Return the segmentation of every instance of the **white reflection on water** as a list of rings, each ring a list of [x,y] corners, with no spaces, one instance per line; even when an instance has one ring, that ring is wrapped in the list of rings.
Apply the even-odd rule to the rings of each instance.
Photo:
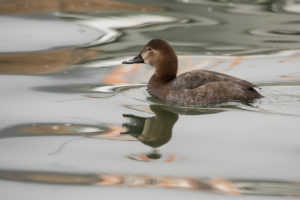
[[[165,23],[175,21],[176,19],[172,17],[168,16],[164,16],[144,14],[130,15],[118,17],[116,16],[104,17],[100,17],[85,15],[58,13],[57,15],[63,18],[72,18],[76,21],[74,22],[91,27],[106,33],[98,39],[88,44],[87,46],[106,43],[114,41],[118,37],[122,35],[122,33],[116,29],[143,26],[158,23]]]
[[[95,40],[105,33],[104,31],[98,30],[94,30],[86,26],[78,25],[59,20],[54,18],[45,20],[46,19],[34,18],[28,18],[5,16],[1,16],[0,19],[1,28],[0,35],[0,52],[12,52],[33,51],[42,50],[60,47],[73,46],[85,44]],[[16,35],[13,38],[12,35]]]
[[[291,12],[299,14],[300,12],[300,5],[299,4],[297,5],[289,5],[283,8],[285,10],[289,12]]]
[[[100,86],[92,87],[87,90],[89,91],[98,92],[107,93],[118,92],[123,91],[129,89],[137,88],[145,86],[145,84],[125,84],[121,85],[116,85]]]

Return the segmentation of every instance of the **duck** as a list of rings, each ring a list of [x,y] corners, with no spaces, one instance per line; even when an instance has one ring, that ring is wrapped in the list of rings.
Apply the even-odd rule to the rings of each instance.
[[[219,104],[232,101],[247,102],[264,97],[255,89],[260,87],[245,80],[218,72],[207,70],[195,70],[183,73],[184,74],[177,75],[178,67],[178,58],[172,46],[167,42],[161,39],[152,39],[145,45],[138,55],[131,59],[121,62],[124,64],[145,63],[154,67],[154,72],[147,84],[148,92],[153,96],[171,105],[179,106],[196,107]]]

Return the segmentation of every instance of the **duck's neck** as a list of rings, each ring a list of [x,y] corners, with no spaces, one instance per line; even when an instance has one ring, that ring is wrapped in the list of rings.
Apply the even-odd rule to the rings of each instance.
[[[176,79],[177,71],[177,60],[176,58],[176,62],[170,63],[159,63],[163,65],[155,66],[155,72],[150,79],[148,83],[148,89],[151,94],[159,98],[159,99],[166,100],[166,97],[169,92],[170,88],[170,83],[175,77]]]
[[[153,76],[154,76],[161,81],[165,81],[166,82],[170,81],[176,77],[178,68],[178,62],[177,57],[175,54],[171,56],[169,57],[171,58],[165,57],[159,61],[161,62],[159,62],[155,63],[154,68],[155,68],[155,72]]]

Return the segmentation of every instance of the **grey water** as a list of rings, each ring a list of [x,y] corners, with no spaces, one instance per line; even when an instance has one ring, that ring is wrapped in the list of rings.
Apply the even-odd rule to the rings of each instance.
[[[137,1],[133,0],[111,1],[105,0],[67,1],[4,1],[0,3],[0,151],[0,199],[138,199],[184,199],[294,199],[300,197],[300,13],[300,2],[285,0],[259,0],[255,1],[239,0],[199,0]],[[243,78],[260,86],[259,92],[265,97],[250,103],[231,102],[207,107],[190,108],[169,106],[154,98],[147,92],[146,84],[154,69],[144,64],[122,65],[121,61],[136,55],[146,42],[154,38],[163,38],[175,47],[179,60],[179,73],[197,69],[208,69]]]

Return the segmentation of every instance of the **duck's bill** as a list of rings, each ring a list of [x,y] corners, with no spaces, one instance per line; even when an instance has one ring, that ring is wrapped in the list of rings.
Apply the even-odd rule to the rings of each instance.
[[[144,61],[141,55],[141,53],[139,54],[135,57],[129,60],[121,62],[123,63],[121,64],[129,64],[140,63],[144,63]]]

